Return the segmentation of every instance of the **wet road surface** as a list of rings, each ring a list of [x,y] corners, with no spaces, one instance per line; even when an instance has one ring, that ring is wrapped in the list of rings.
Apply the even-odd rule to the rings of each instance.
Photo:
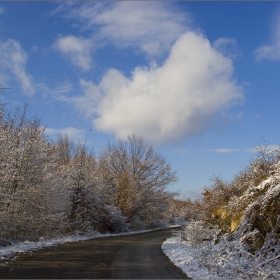
[[[161,245],[165,239],[171,235],[176,229],[163,229],[144,233],[122,236],[108,237],[70,243],[57,246],[20,254],[14,261],[4,262],[5,266],[0,266],[0,278],[5,279],[187,279],[186,275],[182,273],[180,269],[173,265],[161,250]]]

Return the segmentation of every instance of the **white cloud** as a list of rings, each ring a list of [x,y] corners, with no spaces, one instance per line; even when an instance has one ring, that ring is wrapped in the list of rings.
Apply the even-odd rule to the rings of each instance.
[[[73,3],[75,4],[64,3],[58,7],[57,12],[62,12],[67,17],[77,19],[80,23],[80,28],[92,31],[92,38],[96,41],[104,43],[110,42],[119,47],[132,48],[139,49],[150,55],[157,55],[169,49],[179,36],[187,30],[187,26],[191,23],[191,19],[190,15],[179,10],[172,5],[161,2],[121,1],[110,3]]]
[[[240,55],[241,55],[241,53],[238,49],[238,45],[236,40],[233,38],[227,38],[223,37],[218,39],[213,43],[213,47],[224,55],[231,58],[234,58]]]
[[[235,149],[223,148],[217,148],[219,149],[214,149],[215,152],[222,153],[230,153],[240,151],[239,149]]]
[[[67,95],[73,90],[73,86],[67,79],[62,82],[57,83],[53,88],[48,87],[46,84],[42,83],[40,83],[36,84],[36,91],[40,92],[43,96],[44,97],[52,97],[52,99],[57,100],[63,102],[70,102],[71,104],[71,98]]]
[[[32,51],[33,52],[37,52],[38,48],[39,47],[35,45],[34,46],[33,45],[31,49]]]
[[[25,94],[30,95],[34,94],[34,89],[32,83],[32,76],[25,71],[25,67],[27,59],[27,55],[16,40],[12,39],[9,39],[4,42],[0,42],[0,54],[1,52],[0,61],[0,72],[0,76],[6,75],[6,70],[9,69],[13,74],[18,79]]]
[[[134,132],[155,143],[179,139],[203,131],[208,124],[213,120],[216,114],[229,108],[243,99],[242,88],[238,87],[232,79],[233,70],[232,61],[210,46],[209,41],[200,34],[192,32],[187,32],[179,38],[172,48],[169,56],[161,67],[153,65],[149,68],[136,68],[133,72],[131,77],[126,77],[119,71],[111,68],[98,85],[83,81],[81,84],[85,90],[85,94],[80,101],[76,99],[76,106],[87,110],[86,114],[94,116],[93,123],[96,128],[102,131],[111,133],[122,139]]]
[[[190,152],[191,151],[184,148],[180,147],[176,149],[176,153],[181,154],[189,154]]]
[[[85,95],[74,97],[71,100],[72,103],[74,103],[77,109],[83,112],[86,117],[91,117],[94,112],[99,100],[100,100],[99,91],[98,87],[92,82],[90,80],[89,82],[84,80],[85,79],[80,79],[80,84],[83,90],[84,94]]]
[[[85,71],[90,69],[91,63],[91,52],[92,44],[91,40],[77,37],[71,35],[69,36],[61,37],[57,38],[57,39],[53,45],[53,47],[64,55],[69,59],[70,59],[73,64],[78,67]]]
[[[263,114],[261,113],[257,114],[256,114],[254,118],[256,120],[262,119],[263,118]]]
[[[60,129],[46,128],[45,130],[46,134],[50,136],[55,137],[61,134],[62,135],[67,135],[70,139],[78,141],[79,140],[84,140],[85,138],[85,132],[84,130],[80,130],[73,127],[66,127],[68,128]]]
[[[259,47],[254,53],[257,60],[265,59],[274,60],[280,60],[280,12],[278,12],[274,20],[272,27],[272,37],[271,44],[269,44]]]
[[[58,97],[64,94],[66,94],[72,91],[73,89],[73,85],[67,80],[61,83],[57,83],[55,88],[53,89],[51,93],[56,96]]]
[[[1,7],[0,8],[0,15],[2,15],[5,11],[5,9]]]

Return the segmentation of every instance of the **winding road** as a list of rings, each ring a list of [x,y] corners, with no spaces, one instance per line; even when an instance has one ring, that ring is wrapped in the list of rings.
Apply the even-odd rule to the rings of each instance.
[[[188,279],[188,277],[178,268],[171,263],[161,250],[161,245],[164,240],[172,234],[177,229],[164,229],[143,233],[129,235],[110,237],[98,238],[90,240],[70,243],[21,254],[14,261],[10,260],[5,266],[0,266],[0,278],[9,279],[84,279]]]

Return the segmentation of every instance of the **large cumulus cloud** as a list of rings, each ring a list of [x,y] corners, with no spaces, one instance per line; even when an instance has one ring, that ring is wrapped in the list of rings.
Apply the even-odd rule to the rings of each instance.
[[[242,88],[236,85],[232,77],[233,69],[232,60],[226,57],[211,46],[210,42],[201,33],[187,32],[179,38],[173,46],[168,57],[162,67],[152,64],[148,67],[136,67],[130,77],[124,76],[118,69],[110,69],[103,77],[99,84],[95,84],[89,81],[81,80],[81,85],[84,90],[84,95],[75,101],[76,106],[92,117],[94,126],[101,131],[112,133],[118,138],[126,138],[128,134],[134,133],[144,136],[147,140],[158,143],[179,139],[202,131],[211,121],[213,116],[222,111],[226,110],[243,99]]]

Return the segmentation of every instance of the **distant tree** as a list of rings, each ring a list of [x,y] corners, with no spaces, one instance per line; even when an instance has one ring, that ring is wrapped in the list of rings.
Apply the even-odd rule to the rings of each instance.
[[[169,202],[169,207],[168,211],[171,223],[181,223],[187,221],[194,220],[197,218],[198,214],[201,210],[201,204],[199,200],[195,200],[193,201],[189,198],[183,199],[171,198]]]

